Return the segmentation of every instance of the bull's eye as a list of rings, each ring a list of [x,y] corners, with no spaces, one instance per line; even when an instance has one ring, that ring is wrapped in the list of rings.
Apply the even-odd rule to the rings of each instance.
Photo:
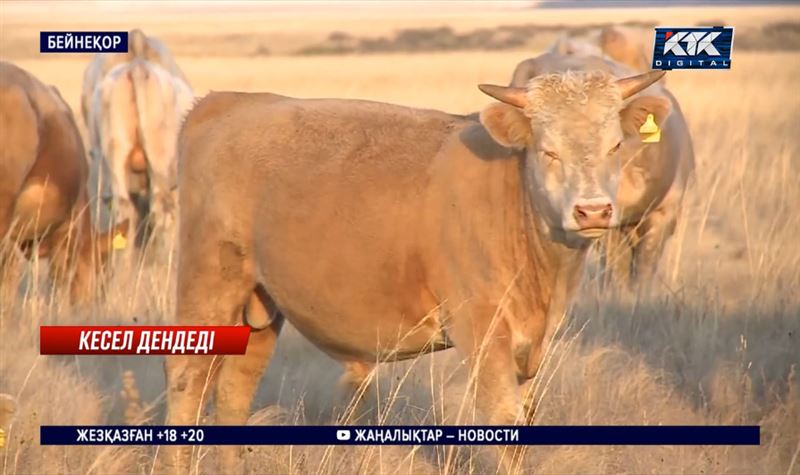
[[[610,155],[615,153],[618,152],[621,146],[621,141],[620,141],[611,149],[609,150],[608,154]]]
[[[543,151],[544,155],[551,161],[559,160],[559,158],[558,154],[552,151]]]

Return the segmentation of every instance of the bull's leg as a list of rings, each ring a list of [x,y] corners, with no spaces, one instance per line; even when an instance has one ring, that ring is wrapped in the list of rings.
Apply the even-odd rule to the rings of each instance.
[[[469,390],[474,390],[476,408],[488,425],[513,425],[523,421],[524,410],[520,395],[515,363],[512,352],[510,331],[504,319],[499,316],[497,305],[486,304],[473,306],[467,313],[456,318],[448,334],[459,352],[468,357],[471,369]],[[498,446],[500,465],[506,473],[514,473],[522,459],[522,451],[506,446]]]
[[[343,363],[344,368],[344,372],[339,380],[339,389],[340,396],[338,402],[343,402],[346,408],[344,412],[340,417],[343,422],[348,422],[358,412],[365,395],[369,389],[370,381],[370,375],[375,367],[375,363],[353,361]]]
[[[163,190],[151,189],[149,195],[150,197],[148,207],[148,219],[150,223],[150,233],[155,237],[154,241],[163,242],[165,237],[174,229],[175,223],[175,199],[172,192]]]
[[[179,256],[177,304],[177,325],[231,325],[241,321],[242,313],[254,287],[252,267],[242,246],[219,237],[224,230],[193,229],[196,234],[203,236],[203,240],[193,240],[188,236],[189,223],[186,223],[187,234],[181,237],[181,252]],[[165,364],[167,383],[168,425],[193,425],[199,423],[201,413],[207,399],[212,392],[216,373],[221,359],[216,356],[178,355],[167,357]],[[163,449],[162,465],[174,473],[183,474],[188,473],[192,460],[192,451],[185,447],[170,446]]]
[[[642,236],[638,241],[634,249],[634,269],[636,282],[642,288],[648,288],[651,284],[656,272],[667,241],[674,233],[677,221],[677,212],[668,207],[660,207],[647,215],[641,226],[640,232]]]
[[[535,347],[528,365],[531,371],[525,376],[529,378],[520,385],[520,393],[522,397],[525,414],[525,421],[526,425],[533,425],[536,406],[535,402],[536,382],[541,380],[541,378],[536,378],[550,350],[555,334],[565,315],[555,318],[551,315],[547,319],[544,335],[540,343]]]
[[[90,236],[83,236],[81,243],[73,243],[70,256],[71,281],[69,289],[70,295],[70,301],[75,304],[82,304],[88,302],[96,296],[101,295],[101,290],[102,279],[98,278],[102,271],[101,267],[95,265],[93,255],[92,241],[89,241]]]
[[[264,329],[251,333],[246,353],[245,355],[225,356],[220,367],[216,389],[216,422],[221,425],[245,425],[249,416],[253,397],[263,373],[271,358],[283,321],[283,316],[276,310],[273,302],[266,293],[253,291],[248,306],[248,313],[265,313],[270,315],[268,326]],[[221,446],[220,451],[220,472],[227,474],[244,473],[243,446]]]
[[[90,227],[88,216],[79,216],[73,213],[69,219],[60,224],[42,239],[39,246],[45,248],[45,252],[49,259],[49,265],[50,277],[57,292],[62,293],[68,292],[70,302],[74,304],[86,303],[94,294],[94,271],[91,267],[90,257],[80,258],[81,252],[88,254],[91,250],[89,231]]]
[[[12,230],[14,196],[10,193],[3,193],[0,189],[0,301],[3,305],[13,302],[13,296],[16,292],[20,281],[21,274],[20,265],[17,253],[17,244],[15,241]]]
[[[340,378],[339,385],[344,388],[355,392],[359,390],[367,381],[371,372],[375,366],[375,364],[366,362],[347,362],[343,364],[344,368],[344,372]]]
[[[15,192],[0,190],[0,240],[3,240],[10,231],[14,212]]]
[[[136,193],[131,195],[131,200],[133,207],[133,211],[136,216],[137,223],[135,244],[137,248],[142,249],[146,247],[150,239],[153,227],[151,220],[149,202],[149,198],[148,194]]]
[[[69,223],[66,223],[55,229],[40,242],[39,246],[46,246],[48,250],[50,280],[52,281],[55,292],[61,294],[71,287],[72,281],[70,261],[70,247],[74,247],[74,243],[69,238]]]
[[[168,411],[166,425],[194,425],[199,424],[201,414],[210,393],[210,389],[213,384],[212,364],[217,358],[213,356],[170,356],[165,359],[165,367],[167,379],[167,399]],[[160,467],[165,473],[184,474],[189,473],[196,454],[192,448],[174,446],[166,446],[161,449]],[[218,365],[214,365],[214,372]]]

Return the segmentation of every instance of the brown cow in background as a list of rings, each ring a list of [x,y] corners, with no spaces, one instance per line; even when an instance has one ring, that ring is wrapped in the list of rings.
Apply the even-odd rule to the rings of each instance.
[[[607,58],[638,72],[645,72],[651,69],[654,43],[654,30],[639,27],[629,26],[611,25],[598,30],[594,30],[579,36],[561,36],[556,41],[546,52],[564,55],[572,55],[584,57],[590,56]]]
[[[86,186],[88,173],[83,145],[71,111],[54,87],[48,87],[27,72],[10,63],[0,62],[0,185],[0,236],[9,240],[0,247],[4,285],[16,285],[18,276],[12,269],[14,247],[18,247],[29,257],[49,258],[52,277],[59,286],[70,282],[70,296],[73,301],[85,300],[95,287],[94,277],[97,265],[105,261],[110,249],[111,234],[127,234],[127,221],[118,225],[108,233],[98,235],[91,224]]]
[[[635,71],[644,72],[650,70],[652,65],[654,42],[654,30],[634,27],[616,25],[603,28],[600,34],[599,41],[600,50],[611,59],[628,67]]]

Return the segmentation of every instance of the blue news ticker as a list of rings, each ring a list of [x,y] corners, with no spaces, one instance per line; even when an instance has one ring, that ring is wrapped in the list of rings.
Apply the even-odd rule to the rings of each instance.
[[[760,445],[760,426],[721,426],[40,426],[40,445]]]

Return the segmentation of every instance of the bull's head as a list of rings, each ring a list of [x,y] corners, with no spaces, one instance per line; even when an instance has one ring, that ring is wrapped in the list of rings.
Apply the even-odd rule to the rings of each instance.
[[[636,98],[624,105],[623,101],[652,84],[664,75],[664,71],[655,71],[632,77],[616,80],[605,72],[571,72],[538,76],[530,81],[527,88],[480,85],[480,90],[502,102],[487,106],[479,117],[493,139],[504,146],[526,151],[525,166],[529,197],[532,204],[551,232],[571,241],[599,237],[609,228],[619,224],[619,213],[615,200],[625,148],[641,146],[638,130],[649,114],[653,114],[657,124],[661,124],[670,112],[670,100],[652,96]]]

